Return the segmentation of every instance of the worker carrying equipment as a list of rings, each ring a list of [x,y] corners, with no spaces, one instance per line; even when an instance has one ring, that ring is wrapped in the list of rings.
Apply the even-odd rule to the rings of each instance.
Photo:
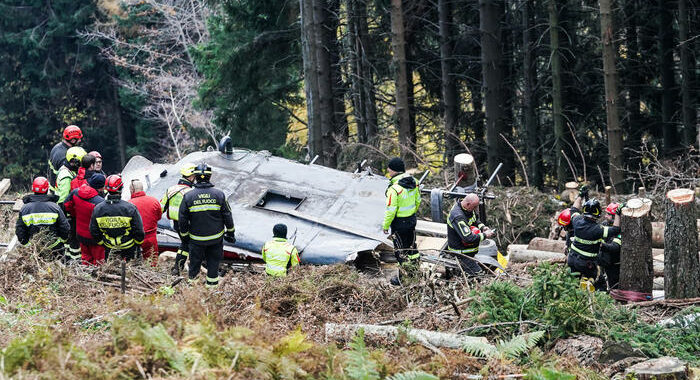
[[[196,181],[193,189],[184,194],[179,210],[179,222],[180,234],[189,237],[189,254],[190,262],[188,276],[191,283],[195,282],[200,270],[202,261],[206,260],[207,270],[206,287],[216,287],[219,283],[219,267],[223,254],[223,243],[222,238],[231,244],[235,243],[235,230],[230,208],[224,193],[213,185],[210,181],[212,170],[207,164],[203,163],[196,166],[194,173]]]
[[[382,228],[384,233],[388,234],[391,228],[391,235],[394,245],[394,252],[403,272],[414,272],[418,269],[420,254],[415,248],[415,229],[417,221],[416,214],[421,201],[420,192],[415,178],[405,172],[405,165],[402,159],[398,157],[393,157],[388,164],[387,176],[391,179],[385,192],[386,204]],[[400,281],[399,277],[395,277],[391,283],[398,285]]]
[[[180,172],[182,176],[176,185],[169,187],[163,196],[160,201],[162,212],[166,214],[168,218],[173,221],[173,230],[178,233],[180,240],[180,245],[178,249],[174,265],[171,271],[172,275],[177,276],[184,267],[186,261],[189,254],[189,236],[185,236],[180,233],[179,220],[179,208],[185,193],[191,190],[194,184],[195,176],[194,174],[195,164],[187,163],[182,166]]]
[[[447,234],[448,252],[452,253],[457,259],[464,273],[468,275],[474,275],[481,272],[481,268],[477,261],[472,258],[479,252],[479,244],[486,238],[490,238],[494,236],[494,232],[478,220],[478,214],[479,198],[477,194],[473,193],[469,193],[461,200],[454,205],[451,210],[447,219]],[[476,230],[472,231],[473,226]]]
[[[609,237],[620,234],[620,226],[619,214],[615,216],[613,226],[602,226],[597,223],[597,218],[601,210],[600,203],[594,199],[587,200],[583,206],[583,210],[580,210],[583,200],[583,196],[588,194],[585,185],[571,208],[571,223],[573,227],[573,235],[567,262],[572,272],[580,275],[581,277],[591,279],[595,282],[599,276],[598,261],[598,255],[601,243]],[[622,209],[618,207],[618,213]]]
[[[70,125],[63,130],[63,140],[55,145],[52,149],[49,155],[48,166],[49,164],[49,183],[53,186],[56,182],[58,171],[65,163],[67,150],[80,144],[83,136],[82,132],[78,126]]]
[[[143,189],[143,185],[139,179],[133,179],[130,185],[131,199],[129,202],[136,206],[141,216],[145,235],[143,242],[141,245],[143,257],[145,259],[150,259],[152,266],[156,266],[158,257],[157,228],[157,222],[161,219],[162,213],[161,205],[157,199],[151,196],[146,195]]]
[[[262,258],[265,263],[265,270],[268,275],[279,277],[286,276],[288,269],[300,264],[300,259],[298,251],[296,247],[286,239],[287,231],[287,226],[284,224],[276,224],[273,228],[273,239],[265,243],[262,249]]]
[[[55,258],[62,258],[63,254],[63,247],[62,243],[68,238],[70,231],[70,226],[67,218],[61,208],[52,200],[55,196],[48,194],[49,186],[49,181],[44,177],[36,177],[32,184],[32,188],[33,194],[23,198],[24,204],[17,219],[15,227],[15,233],[20,244],[25,245],[29,244],[31,238],[42,230],[48,230],[51,236],[49,247],[52,251]]]
[[[601,243],[598,263],[604,271],[606,277],[602,280],[607,280],[607,284],[603,282],[599,285],[600,289],[607,285],[607,290],[615,289],[619,286],[620,270],[621,234],[609,236]],[[609,226],[613,225],[615,216],[620,208],[620,204],[612,202],[606,208],[604,225]]]
[[[107,248],[106,253],[107,257],[114,254],[120,254],[121,258],[128,261],[134,258],[144,239],[144,231],[141,217],[135,205],[121,199],[121,194],[123,187],[122,178],[118,175],[110,175],[106,180],[106,187],[108,194],[106,200],[96,206],[93,212],[90,224],[90,232],[96,241]]]
[[[75,220],[77,240],[80,244],[81,260],[84,265],[99,265],[105,261],[105,250],[104,246],[98,244],[90,232],[90,224],[94,208],[105,200],[101,195],[104,189],[106,180],[104,176],[96,173],[90,177],[87,184],[71,191],[64,205],[67,211],[73,216]]]

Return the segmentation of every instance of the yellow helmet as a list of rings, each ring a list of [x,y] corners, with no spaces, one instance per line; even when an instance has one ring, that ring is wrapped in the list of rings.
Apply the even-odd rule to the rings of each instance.
[[[72,160],[76,160],[80,161],[87,153],[82,147],[72,147],[67,150],[66,156],[66,160],[69,164]]]
[[[196,166],[192,163],[187,163],[182,166],[182,167],[180,171],[182,177],[189,177],[195,174],[195,170]]]

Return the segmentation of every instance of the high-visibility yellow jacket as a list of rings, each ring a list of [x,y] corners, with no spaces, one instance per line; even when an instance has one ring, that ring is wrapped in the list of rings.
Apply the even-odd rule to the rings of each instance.
[[[64,165],[59,168],[56,181],[56,195],[59,197],[57,203],[60,204],[64,203],[64,202],[70,193],[71,189],[71,181],[77,174]]]
[[[183,178],[178,181],[178,184],[169,187],[160,201],[162,212],[166,214],[168,218],[175,221],[179,221],[179,209],[185,193],[192,190],[193,183]]]
[[[298,251],[294,245],[288,242],[287,239],[281,238],[274,238],[263,245],[262,252],[262,256],[265,263],[265,269],[267,274],[273,276],[286,276],[288,266],[289,267],[293,267],[299,264],[300,262]]]
[[[390,184],[385,193],[386,197],[386,205],[384,218],[382,226],[382,230],[388,230],[395,218],[403,218],[413,216],[417,211],[421,201],[420,195],[420,191],[414,178],[408,174],[402,173],[391,178]]]

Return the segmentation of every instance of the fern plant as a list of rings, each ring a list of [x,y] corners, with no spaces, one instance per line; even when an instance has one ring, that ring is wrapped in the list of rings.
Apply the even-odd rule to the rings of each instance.
[[[508,359],[518,358],[523,354],[528,352],[537,345],[538,341],[544,336],[545,331],[537,331],[517,336],[508,341],[500,341],[495,345],[479,341],[471,342],[464,345],[463,348],[466,352],[474,356],[487,358]]]
[[[359,329],[352,341],[349,345],[351,349],[347,354],[348,356],[348,362],[345,368],[348,378],[355,380],[379,380],[381,377],[377,368],[377,363],[371,359],[369,351],[366,346],[364,340],[364,329]]]
[[[388,380],[439,380],[439,377],[420,371],[409,371],[408,372],[398,373],[386,379]]]

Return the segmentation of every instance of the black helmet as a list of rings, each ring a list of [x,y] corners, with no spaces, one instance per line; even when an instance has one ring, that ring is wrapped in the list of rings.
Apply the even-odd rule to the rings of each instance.
[[[193,174],[195,175],[197,183],[198,182],[209,182],[212,174],[212,169],[205,163],[201,163],[195,167]]]
[[[601,207],[600,202],[596,199],[590,199],[585,202],[582,209],[584,216],[590,217],[593,218],[597,218],[600,216],[601,212]]]

